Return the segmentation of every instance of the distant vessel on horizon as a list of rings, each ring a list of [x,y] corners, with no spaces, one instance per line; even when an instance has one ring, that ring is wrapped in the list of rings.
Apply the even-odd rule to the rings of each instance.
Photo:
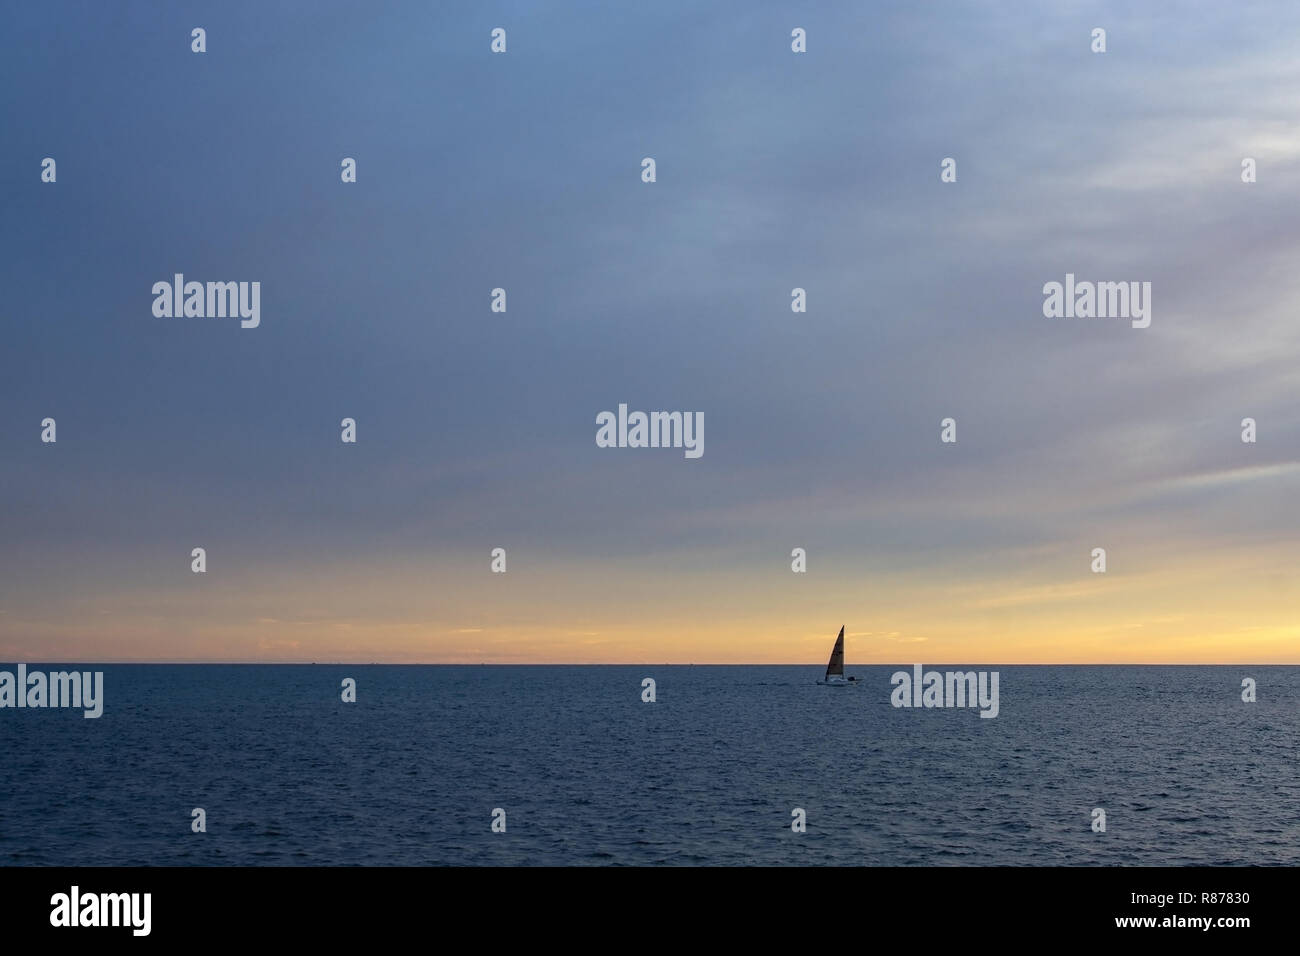
[[[828,663],[824,678],[818,682],[819,685],[834,686],[853,686],[859,683],[858,678],[851,676],[846,678],[844,674],[844,635],[845,627],[842,625],[835,643]]]

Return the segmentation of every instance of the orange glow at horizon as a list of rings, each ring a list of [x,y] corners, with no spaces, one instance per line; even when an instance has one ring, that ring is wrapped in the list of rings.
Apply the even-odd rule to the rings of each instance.
[[[761,573],[665,571],[642,560],[622,567],[549,564],[535,568],[515,560],[503,576],[446,562],[417,574],[399,562],[385,568],[320,567],[298,578],[263,570],[213,584],[146,595],[106,587],[102,594],[80,589],[77,601],[48,610],[14,604],[0,610],[0,660],[613,664],[824,664],[839,625],[847,625],[846,662],[859,665],[907,663],[1094,664],[1300,663],[1300,624],[1296,618],[1297,573],[1264,554],[1222,551],[1141,563],[1162,569],[1150,574],[1089,574],[1085,561],[1067,575],[1047,566],[961,576],[927,569],[858,576],[826,572],[798,575],[779,567]]]

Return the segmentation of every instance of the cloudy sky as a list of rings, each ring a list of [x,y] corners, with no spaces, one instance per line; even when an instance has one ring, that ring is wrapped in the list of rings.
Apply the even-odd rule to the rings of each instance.
[[[853,662],[1300,662],[1300,270],[1299,8],[1292,4],[916,3],[563,3],[264,4],[20,4],[0,35],[0,251],[6,292],[0,378],[0,659],[514,662],[823,662],[842,623]],[[1152,282],[1152,324],[1044,318],[1042,285],[1065,277]],[[619,405],[703,413],[706,451],[597,448],[595,416]],[[154,318],[151,287],[179,272],[196,281],[261,281],[261,327],[228,319]],[[492,28],[507,29],[508,53],[489,52]],[[340,183],[341,158],[357,159],[358,182]],[[492,548],[507,549],[507,574],[489,572]],[[341,418],[357,419],[357,444],[340,442]],[[939,442],[942,418],[957,419],[957,443]],[[191,53],[191,28],[207,29],[207,53]],[[958,182],[940,183],[942,158],[956,158]],[[507,289],[508,312],[489,311],[492,288]],[[807,289],[808,312],[791,312],[791,288]],[[807,30],[807,54],[790,52],[792,28]],[[207,573],[190,572],[192,548],[207,549]],[[1257,159],[1258,183],[1241,182],[1242,158]],[[1258,421],[1258,443],[1241,442],[1242,418]],[[793,548],[807,549],[808,573],[791,573]],[[40,182],[42,158],[57,160],[57,183]],[[40,442],[43,418],[57,420],[57,444]],[[641,182],[642,157],[657,160],[657,183]],[[1093,27],[1107,29],[1107,53],[1091,52]],[[1107,573],[1091,573],[1094,547],[1107,549]]]

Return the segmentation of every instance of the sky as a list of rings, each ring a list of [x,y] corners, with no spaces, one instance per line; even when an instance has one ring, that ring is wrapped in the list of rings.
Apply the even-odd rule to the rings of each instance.
[[[14,4],[0,38],[0,254],[5,288],[0,383],[0,660],[823,664],[841,624],[854,663],[1300,663],[1300,322],[1299,7],[1286,3],[1062,3],[665,3]],[[1043,316],[1043,284],[1078,279],[1152,283],[1151,325]],[[193,281],[260,281],[262,322],[154,316],[152,286],[180,272]],[[618,408],[701,412],[705,451],[596,447],[596,415]],[[357,182],[340,182],[342,158],[357,160]],[[356,419],[356,444],[339,440],[343,417]],[[1242,183],[1242,158],[1256,159],[1258,182]],[[507,30],[507,52],[490,52],[493,28]],[[957,160],[957,182],[940,182],[943,158]],[[41,182],[42,158],[57,160],[57,182]],[[192,28],[205,28],[207,52],[191,53]],[[793,28],[807,30],[807,53],[791,52]],[[806,549],[807,573],[791,572],[792,549]],[[1107,52],[1091,52],[1093,28],[1107,30]],[[1244,417],[1257,420],[1258,441],[1241,442]],[[191,572],[192,548],[206,549],[207,571]],[[946,417],[957,420],[957,442],[939,441]],[[45,417],[57,420],[57,442],[40,441]],[[507,573],[489,570],[496,547],[507,551]],[[806,289],[807,312],[791,312],[794,287]],[[489,309],[496,287],[507,289],[507,312]],[[642,182],[642,158],[656,159],[656,182]]]

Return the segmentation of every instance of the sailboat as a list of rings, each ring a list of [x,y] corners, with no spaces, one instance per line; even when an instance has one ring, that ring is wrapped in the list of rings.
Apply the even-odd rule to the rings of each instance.
[[[817,684],[831,686],[853,686],[859,683],[857,677],[844,677],[844,626],[842,626],[835,643],[828,663],[824,679]]]

